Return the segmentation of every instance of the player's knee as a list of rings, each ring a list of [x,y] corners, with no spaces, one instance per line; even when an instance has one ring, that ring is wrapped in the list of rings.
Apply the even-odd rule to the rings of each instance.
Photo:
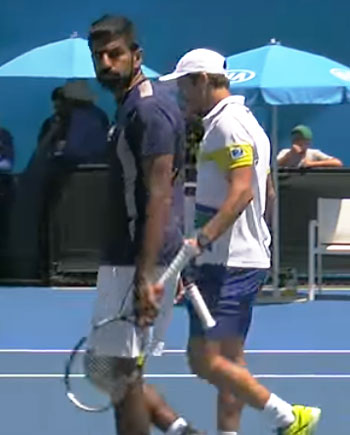
[[[195,352],[191,349],[189,349],[187,353],[187,356],[188,364],[193,374],[196,374],[199,378],[204,378],[204,371],[203,362]]]
[[[216,356],[212,355],[200,355],[197,353],[189,350],[188,355],[188,359],[189,365],[193,373],[197,375],[197,376],[210,382],[212,381],[212,376],[215,370],[216,362]]]
[[[144,395],[150,398],[150,400],[157,400],[155,399],[159,396],[158,395],[157,391],[154,386],[146,383],[143,384],[143,389]]]
[[[110,396],[112,402],[116,405],[123,401],[123,400],[131,390],[141,389],[139,390],[142,391],[142,376],[140,370],[132,359],[104,356],[89,354],[85,359],[85,370],[91,382],[95,383],[95,386]]]
[[[111,402],[115,405],[118,405],[126,400],[129,396],[134,398],[139,397],[143,397],[143,382],[141,374],[137,371],[131,373],[125,373],[119,374],[115,376],[113,381],[108,392],[111,398]]]

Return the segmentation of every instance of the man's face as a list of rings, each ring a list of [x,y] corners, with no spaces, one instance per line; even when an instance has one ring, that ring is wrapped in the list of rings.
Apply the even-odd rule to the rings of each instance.
[[[178,79],[179,97],[180,100],[179,103],[181,107],[184,111],[186,115],[186,117],[190,117],[194,115],[198,115],[202,116],[205,111],[207,103],[208,94],[205,77],[203,76],[198,76],[196,80],[194,80],[187,75]]]
[[[309,147],[311,142],[310,140],[306,139],[301,135],[299,134],[295,134],[292,138],[293,145],[295,145],[299,146],[302,151],[306,151]]]
[[[121,92],[127,90],[130,85],[131,80],[134,75],[139,69],[141,65],[141,59],[140,50],[131,50],[122,37],[121,38],[106,41],[102,37],[100,40],[93,41],[91,50],[96,74],[98,81],[106,88],[113,92]]]

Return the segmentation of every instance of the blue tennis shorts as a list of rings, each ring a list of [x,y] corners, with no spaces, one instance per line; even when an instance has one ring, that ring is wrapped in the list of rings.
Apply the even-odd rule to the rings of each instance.
[[[193,278],[205,300],[212,315],[216,321],[216,326],[210,330],[206,331],[202,328],[201,323],[191,304],[189,302],[188,307],[190,318],[190,336],[204,336],[210,340],[220,340],[226,338],[238,337],[244,339],[246,338],[252,318],[252,309],[256,296],[266,277],[267,269],[253,269],[228,267],[221,265],[203,265],[195,268],[193,272]]]

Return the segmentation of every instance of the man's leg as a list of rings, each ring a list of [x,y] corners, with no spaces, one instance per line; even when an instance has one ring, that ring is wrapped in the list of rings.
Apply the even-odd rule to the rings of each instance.
[[[151,422],[161,431],[168,435],[185,435],[196,434],[200,435],[201,433],[190,426],[185,419],[181,417],[175,412],[154,387],[148,384],[143,384],[145,400],[149,413]]]
[[[143,383],[140,378],[141,382],[133,383],[122,400],[116,400],[114,405],[117,430],[119,435],[130,434],[141,434],[150,432],[143,432],[151,423],[161,431],[168,435],[200,435],[201,433],[193,428],[169,406],[153,386]],[[140,384],[142,386],[140,391]],[[140,420],[139,422],[133,420]]]
[[[294,407],[273,394],[253,377],[248,370],[222,354],[219,342],[227,335],[227,331],[233,331],[232,335],[240,335],[236,332],[243,331],[246,325],[241,325],[241,309],[246,310],[249,318],[252,296],[260,284],[260,271],[252,269],[248,270],[225,268],[213,266],[204,266],[199,271],[197,278],[197,283],[209,308],[217,321],[216,326],[211,330],[204,332],[194,312],[190,309],[191,324],[188,351],[189,362],[193,372],[218,388],[219,392],[232,392],[240,401],[260,410],[269,417],[275,427],[284,435],[292,435],[297,433],[303,426],[305,434],[309,434],[317,423],[321,410],[314,408]],[[221,431],[222,435],[226,431]]]
[[[218,391],[228,389],[234,393],[239,399],[258,410],[262,411],[270,421],[279,434],[284,435],[292,435],[300,433],[301,428],[304,428],[305,435],[312,434],[317,425],[321,411],[317,408],[291,405],[272,393],[262,385],[250,374],[248,370],[230,361],[219,354],[217,343],[207,341],[205,338],[195,337],[190,339],[189,348],[189,359],[192,370],[200,377],[217,387]]]
[[[221,334],[225,337],[219,340],[220,344],[220,354],[232,362],[242,367],[246,367],[246,363],[244,353],[244,344],[251,324],[254,302],[264,275],[263,273],[258,279],[253,280],[255,291],[242,297],[236,296],[234,291],[231,297],[231,301],[238,301],[239,305],[233,304],[231,308],[229,318],[219,316],[218,320],[222,325],[222,330]],[[242,410],[244,406],[244,402],[238,398],[229,390],[219,391],[218,398],[218,408],[217,412],[218,418],[218,434],[221,435],[237,434],[239,429]],[[226,292],[226,298],[231,294]]]
[[[241,417],[242,410],[244,406],[244,402],[236,397],[230,389],[223,389],[218,391],[217,404],[217,423],[218,433],[231,434],[238,433]],[[234,363],[242,367],[246,365],[243,349],[243,339],[235,337],[222,340],[220,343],[220,350],[221,354]]]
[[[218,391],[217,410],[217,419],[218,435],[234,435],[238,434],[239,426],[240,428],[241,413],[244,406],[244,403],[233,395],[232,392],[227,390],[227,391]]]
[[[258,270],[230,268],[218,265],[203,265],[195,270],[196,282],[206,302],[216,321],[216,326],[207,332],[203,330],[198,318],[192,307],[190,305],[190,323],[189,358],[190,365],[196,374],[214,384],[220,391],[229,389],[237,397],[255,408],[262,409],[269,397],[269,392],[252,377],[246,368],[240,366],[221,354],[221,342],[226,338],[239,337],[241,330],[246,332],[246,325],[242,328],[241,319],[246,311],[251,316],[251,305],[261,282],[262,276]],[[250,317],[246,316],[249,323]]]
[[[94,351],[89,356],[86,370],[98,387],[110,394],[115,408],[115,414],[118,433],[130,435],[132,430],[137,433],[148,433],[150,420],[162,430],[167,430],[169,435],[178,435],[168,430],[179,429],[183,422],[170,408],[154,389],[146,387],[142,381],[142,369],[136,366],[135,359],[105,355],[127,355],[129,351],[135,344],[129,342],[134,335],[130,330],[133,326],[124,323],[120,324],[117,322],[108,328],[94,332],[90,338],[90,346]],[[126,300],[132,303],[132,298],[127,299],[131,283],[134,278],[134,268],[102,266],[99,270],[97,286],[98,290],[98,297],[94,312],[93,324],[109,316],[113,313],[118,313]],[[94,372],[94,358],[103,358],[106,372],[103,376]],[[127,374],[132,375],[132,383],[124,383],[126,389],[123,393],[121,389],[122,383],[117,383],[113,390],[113,384],[115,380],[119,381]],[[162,340],[161,332],[165,331],[166,327],[157,319],[156,324],[158,328],[155,335],[158,341]],[[175,282],[171,288],[166,290],[171,293],[168,298],[163,298],[172,310]],[[167,323],[169,316],[162,315],[160,319]],[[135,419],[136,413],[141,418]],[[162,313],[166,310],[162,306]],[[126,311],[129,307],[123,306]],[[172,283],[166,283],[170,287]]]
[[[90,353],[85,361],[86,366],[85,368],[91,380],[97,387],[110,395],[114,407],[116,423],[116,427],[119,435],[139,435],[148,434],[150,423],[154,424],[157,428],[168,435],[200,435],[201,433],[193,428],[169,406],[155,388],[143,382],[142,375],[142,370],[133,359],[122,358],[109,356],[101,356]],[[103,367],[103,373],[95,370],[98,365]],[[98,358],[104,359],[99,363]]]
[[[187,435],[196,434],[200,435],[202,432],[198,431],[190,426],[187,421],[176,413],[154,387],[148,384],[144,383],[143,387],[145,399],[150,416],[151,422],[161,431],[169,435]],[[166,282],[164,295],[162,299],[160,310],[154,324],[153,339],[151,346],[152,351],[156,354],[163,349],[164,341],[164,337],[171,321],[176,290],[180,290],[182,286],[182,282],[176,278],[173,282]]]
[[[271,393],[252,376],[247,369],[229,360],[221,355],[219,346],[217,342],[209,341],[204,338],[198,337],[190,338],[189,347],[189,361],[193,372],[210,383],[217,387],[218,391],[230,391],[243,402],[259,410],[265,410],[270,398]],[[270,412],[273,422],[278,427],[284,427],[289,425],[294,422],[293,407],[279,399],[274,411]]]
[[[118,435],[150,435],[150,421],[148,409],[144,396],[143,389],[142,369],[138,365],[136,359],[128,358],[102,356],[91,354],[87,362],[86,369],[91,381],[95,383],[97,387],[109,394],[115,411],[116,425]],[[95,367],[102,366],[98,361],[99,358],[103,358],[103,373],[96,371]]]
[[[246,368],[242,367],[235,363],[230,361],[221,355],[218,342],[209,341],[204,338],[198,337],[190,338],[188,352],[190,365],[194,373],[214,385],[220,390],[225,390],[229,389],[231,391],[244,402],[257,409],[263,409],[270,396],[270,392],[253,377]]]
[[[163,432],[165,433],[171,425],[174,422],[178,419],[178,415],[174,411],[165,401],[164,399],[157,391],[154,387],[148,384],[144,383],[143,388],[145,400],[150,417],[151,420],[154,425]]]
[[[128,388],[125,395],[121,400],[114,404],[117,431],[118,435],[150,435],[150,425],[148,409],[144,399],[142,380],[141,378],[131,384]]]

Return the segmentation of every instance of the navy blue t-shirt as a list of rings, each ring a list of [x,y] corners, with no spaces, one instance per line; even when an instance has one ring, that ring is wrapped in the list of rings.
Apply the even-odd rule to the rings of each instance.
[[[145,80],[133,88],[127,95],[122,104],[118,109],[116,124],[111,130],[109,136],[110,162],[109,192],[107,212],[108,219],[104,254],[103,259],[103,264],[128,265],[134,264],[142,243],[148,192],[145,185],[142,164],[144,158],[165,154],[174,154],[174,175],[181,172],[183,162],[184,140],[185,135],[183,118],[177,104],[169,97],[165,91],[155,84]],[[159,258],[159,264],[167,264],[175,254],[182,242],[182,235],[180,226],[169,222],[165,235],[165,242]],[[172,214],[171,221],[176,217]]]

